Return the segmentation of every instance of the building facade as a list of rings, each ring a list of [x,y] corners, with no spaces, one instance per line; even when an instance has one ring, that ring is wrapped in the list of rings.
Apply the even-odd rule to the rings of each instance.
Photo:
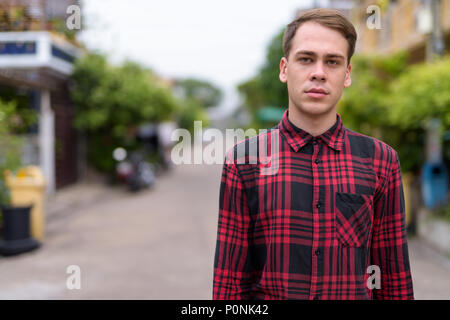
[[[351,19],[357,29],[358,35],[357,52],[365,54],[388,54],[403,50],[408,51],[410,63],[419,63],[428,60],[430,42],[429,42],[433,27],[432,9],[433,1],[439,5],[439,21],[443,39],[446,48],[444,53],[450,53],[450,0],[392,0],[388,1],[366,0],[356,1],[351,15]],[[380,28],[368,28],[368,19],[374,20],[377,13],[379,16]],[[373,6],[377,6],[379,11],[372,10]]]
[[[27,141],[24,153],[24,163],[38,165],[42,170],[46,179],[48,193],[52,193],[57,189],[76,182],[80,175],[80,145],[78,139],[78,134],[73,125],[75,110],[70,98],[69,80],[75,59],[83,54],[83,49],[75,42],[75,34],[77,30],[69,30],[65,23],[69,15],[66,10],[72,5],[78,5],[78,1],[72,0],[1,0],[0,5],[0,88],[0,92],[12,92],[28,98],[29,107],[37,111],[38,121],[25,136]],[[7,99],[7,95],[3,94],[0,99]]]

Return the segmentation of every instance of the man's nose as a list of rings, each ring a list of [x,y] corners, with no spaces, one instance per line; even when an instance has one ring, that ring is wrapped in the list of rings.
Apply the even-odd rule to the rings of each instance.
[[[322,62],[318,61],[314,66],[314,70],[312,72],[310,76],[310,80],[313,81],[313,80],[324,81],[326,80],[326,74],[324,70],[324,67]]]

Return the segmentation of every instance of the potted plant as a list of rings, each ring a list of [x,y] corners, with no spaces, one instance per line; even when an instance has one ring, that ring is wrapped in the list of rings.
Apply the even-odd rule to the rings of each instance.
[[[0,243],[0,253],[4,255],[12,255],[32,250],[38,247],[39,243],[30,236],[30,214],[31,206],[23,207],[12,206],[11,202],[10,191],[7,185],[6,179],[8,174],[15,171],[21,167],[22,163],[21,159],[22,155],[23,140],[20,136],[12,134],[16,115],[16,104],[12,102],[7,103],[0,101],[0,203],[1,219],[0,221],[2,232]]]

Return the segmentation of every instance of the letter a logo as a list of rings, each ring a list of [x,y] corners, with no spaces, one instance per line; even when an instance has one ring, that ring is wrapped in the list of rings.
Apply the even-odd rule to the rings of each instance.
[[[75,5],[72,5],[67,8],[66,13],[71,15],[67,18],[66,23],[66,25],[69,30],[75,30],[73,29],[80,30],[81,28],[81,10],[79,6]]]
[[[66,285],[69,290],[77,289],[81,289],[81,270],[79,266],[77,265],[69,265],[67,268],[66,273],[71,275],[67,278]]]
[[[366,283],[369,290],[377,289],[381,289],[381,281],[380,277],[381,273],[379,266],[375,265],[370,265],[367,269],[367,273],[372,275],[370,275],[367,279],[367,281]]]
[[[367,27],[372,30],[375,29],[381,29],[381,8],[376,5],[370,5],[367,9],[365,13],[370,14],[366,22]]]

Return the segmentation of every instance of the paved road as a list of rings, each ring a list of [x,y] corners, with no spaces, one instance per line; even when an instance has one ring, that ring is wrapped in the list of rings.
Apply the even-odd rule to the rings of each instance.
[[[211,283],[216,231],[218,194],[217,184],[221,167],[215,166],[200,167],[192,165],[176,168],[173,172],[161,177],[155,189],[136,194],[124,193],[116,190],[109,196],[86,208],[80,208],[66,212],[60,210],[49,219],[45,246],[36,251],[11,258],[0,258],[0,298],[103,299],[209,299],[211,295]],[[66,285],[66,268],[70,265],[78,265],[81,269],[81,290],[67,290]]]
[[[187,165],[178,167],[171,173],[160,178],[155,189],[137,194],[129,194],[116,189],[106,193],[82,187],[66,193],[66,200],[72,198],[73,204],[68,208],[54,202],[51,207],[57,209],[47,220],[47,233],[44,246],[36,251],[14,257],[0,257],[0,299],[210,299],[211,295],[213,258],[217,224],[218,186],[221,166],[202,166]],[[410,251],[416,298],[421,299],[450,299],[450,262],[416,239],[410,239]],[[66,268],[70,265],[78,265],[81,269],[81,290],[68,290],[66,286]],[[90,200],[85,203],[73,199],[82,196]]]

